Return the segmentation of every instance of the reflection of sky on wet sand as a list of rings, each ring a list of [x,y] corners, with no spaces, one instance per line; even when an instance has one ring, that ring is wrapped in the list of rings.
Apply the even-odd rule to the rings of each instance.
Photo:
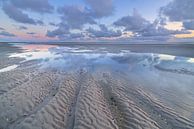
[[[194,58],[191,58],[189,59],[188,60],[189,63],[194,63]]]
[[[56,47],[55,45],[31,45],[33,44],[28,45],[24,44],[26,45],[21,44],[23,45],[16,45],[20,47],[24,50],[22,53],[15,53],[10,55],[9,57],[13,58],[14,57],[24,58],[26,60],[24,61],[37,60],[43,60],[48,59],[57,58],[58,56],[51,52],[50,49]]]
[[[81,67],[97,67],[101,66],[105,67],[106,66],[110,68],[112,67],[114,68],[125,67],[129,66],[128,64],[137,64],[141,61],[144,65],[160,65],[171,68],[174,67],[176,70],[176,66],[179,70],[179,68],[184,68],[185,66],[185,69],[194,70],[190,67],[193,67],[194,59],[192,58],[178,57],[170,55],[161,54],[137,53],[133,53],[128,50],[122,50],[115,52],[111,52],[104,47],[92,48],[90,48],[82,46],[68,46],[46,45],[32,45],[34,44],[25,45],[21,44],[23,45],[17,45],[20,47],[24,50],[22,53],[15,53],[10,55],[10,57],[19,57],[25,59],[25,61],[35,60],[39,60],[41,64],[42,68],[47,68],[49,67],[54,68],[58,68],[62,69],[71,68],[73,69]]]
[[[168,55],[162,54],[158,54],[159,59],[162,60],[175,60],[176,56]]]
[[[33,52],[29,51],[28,52],[20,53],[16,53],[9,56],[10,57],[15,57],[24,58],[26,61],[40,59],[50,59],[58,57],[59,56],[57,56],[49,51],[31,51]]]
[[[51,48],[58,47],[55,45],[41,45],[27,44],[24,44],[20,45],[15,45],[21,47],[23,50],[31,52],[36,51],[47,51]]]

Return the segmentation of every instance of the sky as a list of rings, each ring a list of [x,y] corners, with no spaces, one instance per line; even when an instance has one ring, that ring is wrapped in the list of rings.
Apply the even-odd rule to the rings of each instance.
[[[190,42],[194,41],[194,0],[121,0],[49,0],[0,0],[0,42],[9,41],[15,41],[19,42],[26,41],[34,42],[65,41],[124,41],[129,42],[138,41],[142,42],[147,41],[158,41],[175,42],[179,41],[186,42]]]

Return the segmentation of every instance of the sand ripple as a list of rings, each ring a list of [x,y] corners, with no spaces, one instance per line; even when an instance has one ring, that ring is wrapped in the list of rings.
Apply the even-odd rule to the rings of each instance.
[[[79,97],[76,105],[75,118],[74,128],[77,129],[95,129],[99,128],[104,129],[117,129],[118,127],[115,122],[110,110],[103,95],[103,91],[93,78],[94,77],[92,77],[88,75],[83,84],[79,95],[81,95]]]
[[[39,104],[40,104],[49,93],[53,80],[54,82],[55,77],[52,75],[45,73],[38,76],[29,82],[12,89],[8,92],[7,93],[0,96],[0,111],[4,111],[0,113],[0,126],[1,128],[5,128],[9,126],[9,124],[13,123],[19,119],[20,118],[27,115]]]
[[[17,71],[13,72],[8,72],[0,75],[2,78],[2,82],[11,79],[16,79],[11,83],[18,84],[12,87],[6,88],[2,86],[1,88],[6,90],[0,97],[0,128],[7,129],[86,129],[160,129],[190,129],[194,128],[194,122],[180,115],[171,108],[167,106],[151,93],[144,88],[140,86],[133,85],[124,74],[111,72],[109,71],[89,72],[82,70],[70,73],[63,73],[51,71],[42,72],[31,78],[24,76],[22,73]],[[12,85],[7,82],[7,86]]]

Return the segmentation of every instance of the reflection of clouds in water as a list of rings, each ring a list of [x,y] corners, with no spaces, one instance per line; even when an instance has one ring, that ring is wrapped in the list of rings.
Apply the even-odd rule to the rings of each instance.
[[[174,60],[160,60],[160,62],[154,66],[156,67],[156,68],[163,71],[167,71],[173,73],[177,73],[190,75],[194,75],[194,63],[190,63],[194,60],[190,58],[180,57],[175,57]]]
[[[13,57],[24,58],[26,61],[40,59],[49,59],[56,58],[60,55],[54,55],[56,54],[49,52],[51,51],[35,51],[31,52],[27,52],[14,54],[12,54],[8,57]]]
[[[47,67],[51,67],[60,68],[82,66],[98,64],[107,64],[111,65],[111,57],[114,56],[123,56],[126,54],[124,53],[116,53],[100,52],[93,52],[97,50],[92,50],[88,49],[88,51],[85,47],[80,48],[68,47],[63,47],[57,46],[59,47],[47,46],[42,48],[43,45],[37,47],[33,45],[32,46],[30,45],[29,47],[25,47],[25,49],[28,48],[30,49],[24,51],[23,53],[19,53],[11,54],[10,57],[16,57],[23,58],[25,59],[24,63],[25,61],[36,60],[41,60],[41,62],[40,62],[43,68]]]
[[[190,63],[194,63],[194,58],[190,58],[186,61]]]
[[[143,53],[133,53],[128,50],[122,50],[115,52],[108,52],[106,48],[102,47],[103,48],[97,48],[97,49],[80,46],[73,47],[69,46],[68,47],[64,46],[46,45],[24,45],[21,47],[25,50],[24,51],[23,53],[18,53],[10,55],[10,57],[17,57],[24,58],[26,62],[27,61],[34,60],[41,60],[42,67],[47,67],[64,68],[71,67],[71,68],[95,65],[95,67],[98,67],[98,65],[106,65],[113,66],[122,67],[124,66],[117,66],[119,65],[135,65],[142,64],[145,66],[151,67],[156,65],[164,68],[173,69],[180,69],[184,68],[189,70],[193,70],[194,69],[190,68],[194,66],[190,63],[194,63],[194,59],[190,58],[172,56],[172,55],[159,54]]]
[[[59,46],[57,47],[49,49],[58,53],[66,52],[71,53],[130,53],[130,50],[124,50],[126,49],[120,50],[118,50],[114,52],[108,48],[102,47],[94,47],[78,46],[68,47],[64,46],[66,47],[62,46]]]
[[[62,70],[66,70],[84,68],[92,69],[92,68],[100,66],[100,65],[104,67],[109,66],[111,69],[111,67],[118,68],[119,63],[115,61],[111,58],[111,56],[115,56],[118,54],[103,54],[97,53],[99,54],[89,53],[62,53],[64,54],[60,55],[61,57],[53,59],[51,59],[46,62],[42,62],[42,68],[54,68]]]
[[[137,63],[146,59],[147,59],[148,55],[149,54],[142,54],[134,53],[131,53],[127,54],[121,54],[120,56],[118,55],[112,56],[111,58],[119,62],[120,63],[127,63],[128,64],[133,63]]]
[[[132,52],[129,50],[121,50],[121,52],[128,53]]]
[[[60,53],[67,52],[74,52],[75,50],[75,53],[78,49],[79,51],[79,48],[73,47],[69,47],[57,46],[59,47],[55,47],[49,50],[62,54]]]
[[[106,53],[107,52],[106,49],[99,49],[101,48],[96,49],[92,48],[82,47],[78,46],[80,47],[68,47],[60,46],[58,47],[52,48],[51,51],[54,51],[58,53],[62,53],[66,52],[71,53],[94,53],[99,52],[104,53],[102,52]]]
[[[169,55],[161,54],[156,55],[159,57],[159,60],[175,60],[176,56]]]
[[[47,59],[51,59],[56,58],[59,56],[49,50],[53,48],[57,46],[55,45],[36,45],[30,44],[26,45],[25,43],[25,45],[21,44],[16,44],[20,47],[25,51],[22,53],[14,53],[9,56],[10,57],[14,57],[23,58],[26,60],[24,61],[36,60],[43,59],[41,60]]]
[[[157,56],[156,54],[156,58],[158,55],[159,59],[159,60],[163,61],[161,60],[166,61],[174,61],[177,62],[175,61],[179,62],[192,63],[194,63],[194,58],[183,57],[177,56],[168,55],[162,54],[158,54]]]
[[[20,47],[25,50],[30,52],[35,51],[47,51],[52,48],[57,47],[56,45],[43,45],[29,44],[24,44],[26,45],[22,44],[23,45],[18,44],[19,46]]]

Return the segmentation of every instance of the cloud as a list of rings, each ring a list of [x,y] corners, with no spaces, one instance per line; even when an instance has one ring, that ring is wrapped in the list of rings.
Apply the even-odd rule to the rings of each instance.
[[[3,8],[3,10],[9,17],[10,18],[16,21],[21,23],[30,24],[37,25],[37,24],[41,25],[44,23],[39,20],[35,20],[31,18],[26,14],[24,13],[20,10],[11,4],[4,4],[2,10]]]
[[[2,36],[10,37],[14,37],[17,36],[13,34],[5,31],[1,31],[0,34]]]
[[[190,20],[192,21],[184,21],[183,24],[184,28],[190,30],[194,30],[194,20]]]
[[[185,29],[194,30],[194,1],[192,0],[174,0],[165,6],[160,8],[160,16],[162,17],[166,17],[171,21],[175,21],[182,22]]]
[[[64,35],[59,36],[58,38],[61,40],[70,40],[83,39],[84,35],[83,33],[72,33],[70,32]]]
[[[47,31],[47,32],[46,36],[51,37],[61,37],[62,36],[70,33],[69,30],[70,29],[68,25],[66,24],[61,23],[61,24],[58,25],[58,28],[52,31]]]
[[[61,15],[61,20],[64,24],[64,21],[69,27],[75,29],[73,28],[78,28],[78,29],[82,28],[84,24],[94,24],[96,23],[93,18],[90,14],[89,10],[85,9],[87,8],[76,6],[65,6],[60,8],[59,7],[58,11],[62,16]]]
[[[107,38],[105,37],[109,38],[114,37],[118,37],[122,35],[122,32],[119,30],[115,31],[111,29],[108,29],[104,24],[101,24],[100,26],[99,24],[99,28],[101,29],[97,30],[90,27],[91,28],[87,29],[88,34],[89,32],[90,37],[97,38]]]
[[[58,25],[58,28],[52,31],[47,31],[47,32],[46,36],[48,37],[52,37],[52,38],[56,37],[61,40],[70,40],[84,37],[85,36],[81,33],[72,33],[70,30],[69,26],[66,24],[62,24],[62,23]]]
[[[91,15],[93,15],[93,17],[99,18],[112,15],[114,10],[113,1],[111,0],[85,0],[86,2],[86,4],[88,4],[91,10]]]
[[[187,33],[185,34],[191,33],[185,30],[170,30],[163,27],[165,26],[161,26],[157,24],[159,23],[156,21],[152,23],[151,23],[143,28],[141,31],[135,32],[135,36],[136,35],[143,37],[148,37],[161,36],[165,37],[166,35],[166,37],[171,36],[178,34],[183,34]]]
[[[57,38],[65,37],[69,38],[77,37],[81,37],[85,36],[81,33],[71,33],[71,30],[78,30],[83,31],[84,24],[85,25],[87,24],[92,25],[97,24],[96,20],[104,17],[109,16],[113,14],[114,7],[113,6],[112,0],[85,0],[87,6],[78,6],[74,5],[68,6],[66,5],[57,9],[58,12],[61,16],[61,20],[60,24],[50,24],[57,27],[58,28],[52,31],[47,31],[47,34],[45,34],[49,37],[59,37]]]
[[[177,21],[192,20],[194,19],[194,0],[173,0],[173,1],[169,3],[169,4],[165,6],[160,8],[160,15],[163,15],[168,17],[170,21]]]
[[[57,24],[53,22],[50,22],[49,25],[53,26],[57,26]]]
[[[26,11],[31,11],[36,12],[41,14],[46,13],[51,13],[53,11],[54,7],[49,4],[48,0],[8,0],[3,2],[2,8],[6,15],[7,13],[8,17],[16,21],[17,22],[27,24],[39,25],[43,25],[44,24],[43,21],[32,19],[34,18],[29,17],[29,15],[23,12]]]
[[[169,30],[164,27],[165,24],[164,19],[161,19],[157,20],[157,19],[153,22],[151,22],[142,17],[135,9],[132,16],[127,16],[123,17],[115,22],[113,24],[117,27],[123,27],[124,29],[124,31],[129,31],[133,33],[133,38],[151,39],[168,39],[171,37],[172,37],[177,34],[185,34],[191,33],[187,31],[183,29],[184,30]]]
[[[18,29],[21,30],[27,30],[28,28],[24,26],[19,26]]]
[[[28,32],[25,34],[34,35],[37,33],[33,32]]]
[[[69,35],[69,39],[73,39],[82,38],[84,37],[84,34],[82,33],[72,33]]]
[[[124,27],[126,31],[134,31],[132,32],[136,31],[140,31],[144,29],[146,27],[150,25],[150,22],[148,21],[144,18],[135,10],[134,11],[132,16],[125,16],[121,18],[115,22],[113,24],[118,27]]]
[[[26,10],[29,10],[40,13],[50,13],[52,12],[54,8],[53,6],[49,4],[48,0],[10,0],[10,1],[15,7]]]
[[[36,24],[36,21],[31,18],[26,14],[22,12],[22,11],[18,9],[14,6],[10,4],[4,4],[3,7],[3,11],[12,19],[18,22],[32,24]]]
[[[39,25],[44,25],[44,22],[40,20],[36,20],[36,24]]]
[[[6,30],[4,28],[0,27],[0,30]]]

